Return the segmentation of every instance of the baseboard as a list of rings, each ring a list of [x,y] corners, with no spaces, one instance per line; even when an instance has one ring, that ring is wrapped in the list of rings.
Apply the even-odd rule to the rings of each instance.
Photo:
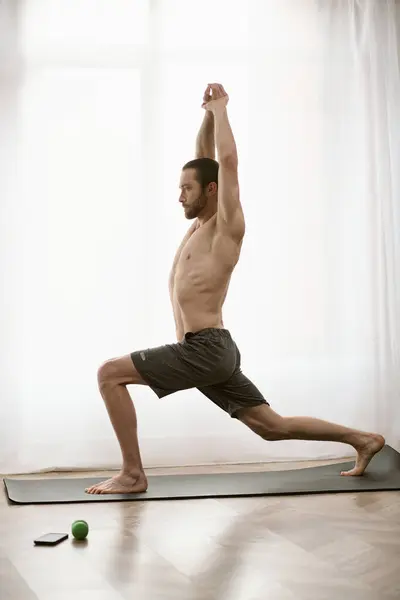
[[[245,464],[340,459],[347,458],[353,454],[348,445],[328,442],[312,442],[299,440],[276,442],[267,442],[247,432],[239,436],[229,436],[211,435],[200,437],[165,438],[161,437],[144,438],[140,440],[142,458],[145,468],[191,467],[196,466]],[[80,444],[68,445],[45,444],[35,445],[35,453],[28,457],[19,456],[14,462],[6,465],[1,464],[1,471],[11,475],[44,472],[71,471],[110,470],[119,469],[121,462],[120,448],[114,438],[103,440],[86,440]],[[57,463],[49,462],[52,456],[57,456]]]

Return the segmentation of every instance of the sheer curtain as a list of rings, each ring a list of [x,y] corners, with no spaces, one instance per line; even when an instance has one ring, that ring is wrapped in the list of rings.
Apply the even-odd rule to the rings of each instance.
[[[201,98],[207,82],[221,80],[230,95],[229,114],[239,151],[242,198],[247,220],[247,232],[240,262],[233,277],[223,319],[242,350],[243,369],[263,391],[274,409],[285,415],[306,414],[385,434],[389,442],[400,450],[400,357],[400,256],[399,175],[400,153],[399,10],[394,1],[236,0],[203,1],[69,0],[2,1],[1,6],[0,91],[2,334],[1,338],[0,471],[10,473],[47,469],[118,467],[121,455],[97,388],[96,371],[104,360],[143,347],[174,341],[175,333],[167,286],[168,274],[176,248],[188,226],[177,201],[180,167],[194,155],[195,139],[203,117]],[[349,448],[340,444],[294,441],[265,443],[192,389],[160,400],[146,387],[130,386],[138,416],[141,449],[145,466],[335,457],[348,456]]]

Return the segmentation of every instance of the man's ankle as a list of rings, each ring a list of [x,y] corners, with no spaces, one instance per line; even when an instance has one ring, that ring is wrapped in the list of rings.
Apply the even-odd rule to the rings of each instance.
[[[346,436],[345,443],[347,443],[351,445],[357,452],[365,443],[365,435],[359,432],[352,432]]]
[[[143,473],[142,469],[135,464],[124,463],[121,469],[121,473],[128,476],[132,477],[136,477],[136,478],[142,475]]]

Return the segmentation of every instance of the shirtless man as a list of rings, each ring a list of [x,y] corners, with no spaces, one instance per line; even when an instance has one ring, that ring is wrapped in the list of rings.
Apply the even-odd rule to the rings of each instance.
[[[196,388],[233,418],[238,419],[263,439],[270,441],[294,439],[334,441],[349,444],[356,450],[357,457],[354,468],[340,474],[350,476],[361,475],[374,455],[381,450],[385,442],[381,435],[359,431],[311,417],[282,417],[273,410],[262,394],[240,369],[240,353],[229,331],[223,327],[222,310],[232,272],[238,261],[245,230],[245,222],[239,194],[237,149],[227,114],[228,95],[220,84],[209,84],[204,94],[202,107],[206,110],[205,117],[197,138],[196,159],[183,166],[180,183],[180,199],[186,218],[194,221],[178,249],[171,271],[169,286],[176,327],[177,343],[135,351],[128,355],[106,361],[98,370],[98,385],[121,448],[123,463],[119,474],[86,490],[90,494],[119,493],[137,493],[146,491],[148,484],[142,464],[138,441],[136,412],[126,386],[132,384],[148,385],[161,398],[182,389]],[[215,160],[215,144],[218,152],[218,164]]]

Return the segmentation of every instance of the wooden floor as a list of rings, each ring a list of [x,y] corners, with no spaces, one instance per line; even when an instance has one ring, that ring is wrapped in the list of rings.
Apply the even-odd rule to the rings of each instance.
[[[169,501],[122,502],[26,506],[8,506],[3,492],[0,497],[0,600],[336,600],[400,600],[400,493],[396,492]],[[33,547],[33,538],[48,532],[69,532],[71,523],[78,518],[89,522],[90,532],[87,542],[74,542],[71,538],[55,547]],[[209,472],[294,468],[299,465],[261,465],[203,469]],[[177,471],[149,470],[148,475]],[[181,470],[177,472],[196,472],[202,469]]]

